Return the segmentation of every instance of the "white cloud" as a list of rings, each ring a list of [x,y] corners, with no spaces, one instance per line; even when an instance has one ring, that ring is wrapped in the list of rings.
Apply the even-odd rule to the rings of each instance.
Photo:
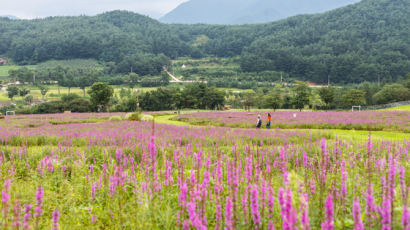
[[[93,15],[114,10],[127,10],[136,12],[154,17],[158,17],[168,12],[183,2],[188,0],[0,0],[0,15],[13,15],[22,18],[35,18],[51,16],[60,16],[85,15]]]

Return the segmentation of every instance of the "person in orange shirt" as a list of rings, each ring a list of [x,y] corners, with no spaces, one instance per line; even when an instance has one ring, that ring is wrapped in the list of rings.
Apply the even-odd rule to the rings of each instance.
[[[268,113],[268,120],[266,126],[267,129],[270,129],[271,123],[271,115],[272,114]]]

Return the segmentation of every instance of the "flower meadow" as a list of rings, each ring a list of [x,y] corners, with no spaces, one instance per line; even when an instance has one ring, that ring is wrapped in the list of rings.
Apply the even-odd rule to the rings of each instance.
[[[111,121],[107,119],[113,114],[62,114],[58,115],[36,115],[8,117],[0,122],[0,174],[1,198],[0,229],[330,229],[410,229],[410,213],[408,195],[410,180],[410,140],[396,141],[373,141],[370,134],[367,141],[345,140],[330,136],[326,133],[291,130],[261,130],[224,127],[213,127],[177,126],[147,122],[121,121]]]
[[[321,129],[349,129],[379,131],[397,131],[410,133],[410,111],[358,111],[352,112],[348,111],[338,112],[304,112],[282,111],[275,112],[271,111],[273,128],[281,128]],[[182,121],[186,121],[193,124],[210,124],[219,126],[238,127],[255,127],[257,116],[259,113],[266,124],[267,112],[263,112],[205,112],[184,114],[177,117],[176,119]]]

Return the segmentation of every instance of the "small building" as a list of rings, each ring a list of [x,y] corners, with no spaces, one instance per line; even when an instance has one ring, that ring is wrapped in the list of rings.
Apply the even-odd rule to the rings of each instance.
[[[6,59],[0,58],[0,64],[4,64],[4,65],[8,63],[8,60]]]

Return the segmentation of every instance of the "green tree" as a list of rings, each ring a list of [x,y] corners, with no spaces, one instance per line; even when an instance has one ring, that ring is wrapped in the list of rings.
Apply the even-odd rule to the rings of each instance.
[[[8,96],[12,101],[13,99],[13,97],[18,95],[19,94],[19,90],[18,87],[14,86],[8,86],[7,90]]]
[[[355,89],[350,89],[342,95],[342,103],[346,106],[356,106],[365,105],[366,103],[365,92],[361,90]]]
[[[43,101],[45,96],[49,90],[49,88],[47,86],[43,85],[38,85],[38,87],[40,90],[42,97]]]
[[[19,90],[19,94],[22,98],[23,97],[30,93],[30,90],[26,88],[20,88]]]
[[[102,107],[105,108],[108,104],[111,97],[113,96],[114,90],[112,87],[105,83],[98,82],[93,84],[88,92],[91,98],[91,102],[94,106],[98,107]]]
[[[300,110],[301,111],[305,106],[309,104],[310,90],[310,89],[307,83],[303,82],[297,81],[295,86],[293,89],[294,96],[293,99],[293,104],[295,107],[295,108]]]
[[[335,95],[335,91],[333,87],[321,87],[318,92],[321,99],[326,105],[326,108],[329,109],[329,104],[331,104],[334,100]]]
[[[373,98],[376,103],[379,104],[385,104],[394,102],[410,100],[410,90],[402,85],[398,84],[393,84],[391,85],[385,85],[379,92],[375,94]]]
[[[245,109],[249,111],[251,108],[255,103],[257,95],[256,94],[253,90],[252,92],[248,92],[244,93],[243,97],[242,98],[242,103],[245,108]]]
[[[129,86],[132,90],[136,84],[137,84],[139,79],[139,75],[135,73],[129,73],[131,74],[127,75],[127,81],[129,85]]]
[[[264,107],[273,109],[275,112],[277,108],[278,109],[279,109],[282,103],[282,101],[281,94],[279,90],[276,89],[274,90],[264,97]]]
[[[31,104],[33,101],[33,96],[31,95],[27,95],[24,99],[24,100],[27,104]]]
[[[166,71],[161,71],[161,79],[160,81],[162,86],[165,86],[169,84],[170,78],[170,77]]]
[[[96,80],[98,76],[98,75],[95,71],[91,71],[82,76],[76,77],[74,81],[76,82],[74,84],[79,87],[83,90],[83,95],[85,98],[86,91],[85,89],[93,84]]]

